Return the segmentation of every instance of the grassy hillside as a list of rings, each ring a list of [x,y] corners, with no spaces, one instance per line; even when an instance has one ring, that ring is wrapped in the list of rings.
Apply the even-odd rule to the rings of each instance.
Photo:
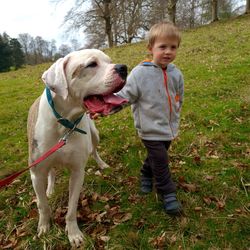
[[[171,218],[164,213],[161,203],[155,193],[145,196],[139,195],[139,170],[146,153],[136,133],[129,107],[114,115],[97,120],[96,124],[100,132],[101,140],[99,151],[102,157],[112,168],[99,172],[95,162],[91,158],[88,163],[84,187],[79,204],[79,216],[80,227],[86,236],[86,244],[84,249],[144,249],[250,249],[249,237],[250,225],[249,215],[250,209],[249,195],[250,173],[249,169],[250,147],[249,143],[250,125],[249,113],[250,93],[250,15],[235,19],[216,23],[196,29],[183,32],[182,43],[175,63],[182,71],[185,78],[185,101],[182,114],[180,135],[173,143],[170,150],[171,169],[174,180],[178,183],[178,195],[186,212],[181,218]],[[62,172],[57,180],[56,193],[51,199],[51,204],[54,214],[54,223],[50,233],[39,239],[35,236],[38,219],[34,194],[28,173],[22,176],[9,187],[0,191],[0,249],[70,249],[69,243],[64,233],[64,218],[67,205],[67,172]],[[0,177],[27,166],[27,157],[26,120],[29,107],[44,87],[40,79],[41,73],[50,66],[47,64],[7,73],[0,73]],[[143,42],[104,51],[117,63],[127,64],[130,70],[148,56]]]

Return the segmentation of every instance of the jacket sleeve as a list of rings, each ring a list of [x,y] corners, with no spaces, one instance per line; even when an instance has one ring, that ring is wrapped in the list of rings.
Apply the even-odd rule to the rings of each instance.
[[[133,104],[138,98],[139,93],[136,78],[132,71],[128,77],[125,85],[120,91],[115,94],[117,95],[124,98],[128,99],[130,104]]]

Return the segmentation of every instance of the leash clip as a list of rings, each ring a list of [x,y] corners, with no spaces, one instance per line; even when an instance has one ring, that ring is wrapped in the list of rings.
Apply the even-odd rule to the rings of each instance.
[[[76,127],[76,123],[73,128],[67,131],[64,135],[60,140],[61,141],[62,141],[66,142],[68,138],[74,131]]]

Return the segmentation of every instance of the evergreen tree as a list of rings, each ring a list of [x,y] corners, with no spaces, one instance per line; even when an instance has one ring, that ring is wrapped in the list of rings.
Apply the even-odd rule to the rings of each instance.
[[[0,72],[2,72],[9,71],[9,70],[12,65],[12,53],[11,49],[9,45],[9,42],[5,35],[3,37],[0,33]]]
[[[17,39],[13,38],[10,41],[10,46],[12,54],[12,66],[16,69],[21,68],[21,67],[25,62],[25,57],[23,52],[21,48],[21,45]]]

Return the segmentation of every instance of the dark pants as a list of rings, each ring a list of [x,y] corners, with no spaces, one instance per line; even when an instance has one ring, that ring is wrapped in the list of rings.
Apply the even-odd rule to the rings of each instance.
[[[154,141],[142,140],[147,150],[147,158],[146,158],[142,167],[141,172],[142,176],[152,178],[156,179],[155,180],[155,186],[157,190],[158,193],[162,194],[166,194],[174,192],[176,192],[176,186],[171,177],[171,175],[168,164],[169,162],[168,155],[168,151],[167,151],[171,143],[171,141]]]

